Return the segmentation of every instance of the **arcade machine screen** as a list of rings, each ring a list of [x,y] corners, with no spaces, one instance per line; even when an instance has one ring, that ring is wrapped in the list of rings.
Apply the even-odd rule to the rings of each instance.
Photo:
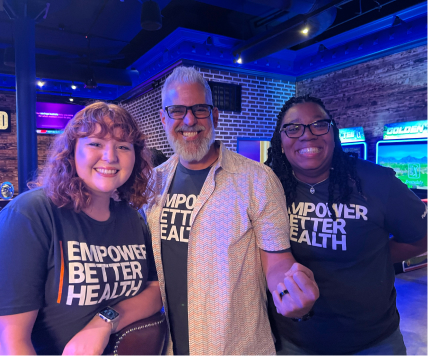
[[[427,139],[415,139],[412,140],[379,141],[377,144],[376,163],[394,169],[397,177],[418,195],[418,190],[424,191],[426,197],[427,185]]]
[[[377,143],[376,158],[376,163],[389,167],[395,170],[397,177],[401,180],[420,198],[426,203],[427,193],[427,146],[428,128],[426,119],[417,121],[393,123],[384,125],[384,132],[383,136],[384,140]],[[427,266],[427,254],[426,252],[421,255],[406,260],[399,263],[394,263],[395,273],[406,272]]]
[[[267,159],[267,151],[270,146],[270,139],[266,138],[249,138],[237,137],[237,153],[249,158],[258,162],[264,163]]]
[[[365,142],[359,142],[361,143],[347,144],[342,144],[342,148],[344,152],[347,152],[356,153],[358,158],[366,160],[367,158],[367,147]]]
[[[352,127],[350,128],[345,128],[339,129],[340,138],[342,146],[343,152],[351,152],[357,154],[358,158],[363,159],[367,159],[367,145],[365,141],[365,137],[363,127]]]

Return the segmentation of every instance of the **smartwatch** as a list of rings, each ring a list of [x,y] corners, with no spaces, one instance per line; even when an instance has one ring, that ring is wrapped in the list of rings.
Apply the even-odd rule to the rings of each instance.
[[[106,322],[111,324],[112,329],[111,333],[115,333],[119,322],[120,316],[120,314],[114,309],[110,307],[105,307],[105,308],[101,310],[98,314],[98,316]]]

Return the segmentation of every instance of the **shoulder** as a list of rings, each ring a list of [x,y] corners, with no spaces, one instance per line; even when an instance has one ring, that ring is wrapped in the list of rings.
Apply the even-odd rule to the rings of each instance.
[[[13,210],[27,216],[36,214],[35,213],[44,211],[51,208],[51,204],[52,204],[42,188],[37,188],[20,194],[7,205],[5,209]]]
[[[264,177],[271,176],[275,176],[271,168],[259,162],[250,159],[232,151],[225,149],[223,152],[224,157],[222,167],[226,170],[232,173],[242,174],[257,177],[259,176]]]
[[[178,157],[175,153],[174,155],[170,157],[167,161],[164,162],[160,165],[154,168],[153,171],[157,173],[168,172],[175,167],[178,162]]]
[[[15,226],[15,231],[28,233],[28,232],[40,234],[40,236],[49,236],[52,231],[53,222],[57,220],[60,215],[59,208],[54,205],[45,194],[42,188],[38,188],[20,194],[2,210],[0,212],[0,225],[11,231],[11,226]]]
[[[367,179],[379,181],[383,181],[386,179],[395,177],[395,172],[392,168],[386,167],[381,166],[372,162],[358,159],[356,165],[357,174],[359,175],[360,179]]]
[[[151,179],[151,184],[155,184],[156,181],[159,185],[159,181],[163,181],[171,172],[171,171],[175,171],[176,167],[178,163],[179,159],[178,155],[175,154],[172,156],[166,161],[153,169],[153,173]]]
[[[252,160],[234,152],[228,151],[224,152],[225,157],[224,166],[222,162],[222,167],[229,177],[228,179],[231,179],[237,183],[235,184],[243,189],[248,189],[255,194],[262,194],[284,196],[283,188],[278,178],[272,170],[271,168],[259,162]]]

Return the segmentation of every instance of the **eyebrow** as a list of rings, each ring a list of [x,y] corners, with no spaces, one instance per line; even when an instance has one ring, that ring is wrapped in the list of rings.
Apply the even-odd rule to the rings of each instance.
[[[318,121],[318,120],[329,119],[324,116],[318,115],[314,116],[314,118],[315,120],[311,123]],[[297,118],[287,123],[282,124],[284,125],[287,124],[291,124],[295,123],[301,119],[299,118]]]

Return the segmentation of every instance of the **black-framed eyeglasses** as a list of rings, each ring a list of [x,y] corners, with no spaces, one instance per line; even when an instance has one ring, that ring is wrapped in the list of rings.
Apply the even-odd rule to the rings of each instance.
[[[319,120],[307,125],[303,124],[294,123],[284,124],[279,131],[280,133],[283,132],[290,138],[297,138],[302,137],[307,127],[311,133],[316,136],[321,136],[326,134],[329,132],[330,128],[333,124],[332,120],[328,119],[322,119],[324,120]]]
[[[197,104],[192,106],[177,105],[165,106],[165,110],[170,118],[176,120],[183,120],[186,115],[189,108],[197,119],[204,119],[209,117],[212,113],[213,105],[205,104]]]

